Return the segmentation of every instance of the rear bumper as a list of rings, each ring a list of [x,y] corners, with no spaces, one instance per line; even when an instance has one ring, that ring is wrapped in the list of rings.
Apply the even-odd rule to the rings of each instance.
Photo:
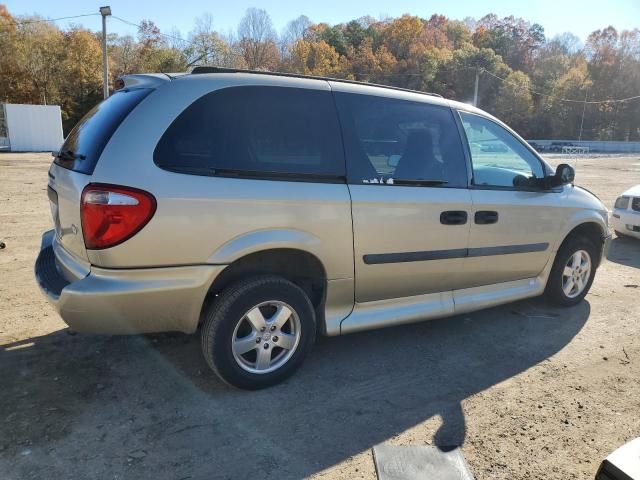
[[[203,303],[209,288],[216,276],[224,269],[225,265],[207,265],[134,269],[107,269],[91,266],[86,275],[76,279],[69,272],[83,271],[69,264],[71,260],[56,252],[54,248],[54,230],[43,233],[41,249],[35,265],[35,275],[40,288],[67,324],[73,329],[80,332],[107,334],[123,334],[177,331],[192,333],[196,331]]]

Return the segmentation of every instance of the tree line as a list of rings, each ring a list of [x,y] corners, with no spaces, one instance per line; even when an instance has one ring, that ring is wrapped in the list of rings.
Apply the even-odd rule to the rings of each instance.
[[[314,23],[304,15],[294,19],[278,35],[266,10],[249,8],[239,23],[236,31],[223,34],[214,29],[212,15],[206,14],[196,20],[193,30],[184,39],[178,31],[163,32],[149,19],[136,24],[137,36],[109,34],[107,39],[111,82],[123,74],[147,72],[181,72],[197,65],[211,65],[344,78],[437,93],[449,98],[470,102],[474,96],[475,78],[479,75],[478,106],[502,119],[527,138],[578,138],[600,140],[640,140],[640,99],[618,102],[612,100],[640,96],[640,29],[618,31],[611,26],[592,32],[584,43],[570,32],[547,39],[542,26],[512,16],[501,18],[491,13],[479,19],[453,20],[441,15],[433,15],[428,19],[407,15],[396,18],[375,19],[367,16],[336,25]],[[61,105],[65,133],[94,105],[102,99],[101,33],[78,26],[63,30],[39,17],[14,16],[0,4],[0,101],[10,103],[43,103]],[[109,21],[123,21],[113,16]]]

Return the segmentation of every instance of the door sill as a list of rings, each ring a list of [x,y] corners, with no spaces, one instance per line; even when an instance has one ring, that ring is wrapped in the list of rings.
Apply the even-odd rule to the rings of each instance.
[[[341,322],[340,334],[344,334],[444,317],[456,314],[469,312],[540,295],[545,289],[547,269],[540,276],[478,287],[406,297],[359,303],[356,303],[352,313]]]

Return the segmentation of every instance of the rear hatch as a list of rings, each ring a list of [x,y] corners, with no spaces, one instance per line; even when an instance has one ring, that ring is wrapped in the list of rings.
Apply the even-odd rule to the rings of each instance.
[[[70,253],[86,263],[88,259],[82,232],[80,205],[82,191],[92,180],[92,174],[107,143],[124,119],[152,90],[147,88],[137,88],[118,91],[89,111],[69,133],[59,152],[54,152],[54,161],[49,171],[49,184],[48,193],[58,242]]]

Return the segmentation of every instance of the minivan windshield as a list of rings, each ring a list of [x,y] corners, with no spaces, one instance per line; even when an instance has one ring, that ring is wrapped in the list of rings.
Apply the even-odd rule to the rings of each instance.
[[[115,93],[89,111],[76,125],[71,131],[65,140],[59,152],[56,153],[54,162],[59,166],[89,175],[93,173],[99,157],[107,143],[117,128],[130,112],[150,93],[152,89],[133,89],[119,91]]]

